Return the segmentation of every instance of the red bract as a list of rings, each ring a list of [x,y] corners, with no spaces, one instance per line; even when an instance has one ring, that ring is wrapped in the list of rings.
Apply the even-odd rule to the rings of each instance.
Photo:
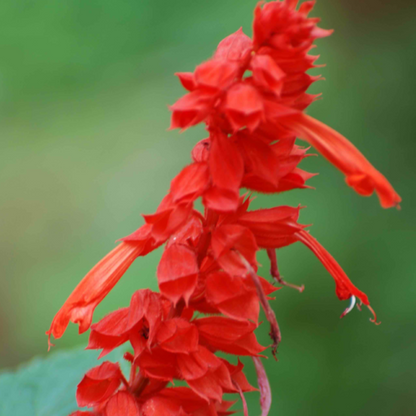
[[[266,349],[257,342],[254,332],[256,325],[247,321],[238,321],[223,317],[210,317],[199,319],[194,321],[198,329],[201,343],[213,350],[218,350],[235,355],[244,355],[255,356]]]
[[[347,139],[327,126],[305,114],[304,110],[318,97],[307,93],[308,86],[322,77],[311,76],[305,72],[314,67],[317,57],[308,55],[316,39],[328,36],[332,32],[317,27],[319,19],[307,17],[315,2],[306,1],[296,10],[297,0],[261,2],[254,10],[253,41],[240,29],[220,42],[212,58],[195,67],[195,71],[176,73],[187,93],[170,107],[172,113],[171,128],[186,129],[199,123],[205,123],[208,137],[197,143],[192,151],[192,161],[171,181],[170,190],[154,213],[143,216],[145,224],[127,237],[86,275],[56,315],[48,332],[48,336],[61,337],[70,321],[78,324],[80,333],[91,327],[88,349],[101,350],[100,357],[127,342],[132,349],[123,356],[131,364],[128,377],[123,375],[118,364],[105,362],[87,372],[77,388],[77,404],[93,408],[87,412],[76,411],[73,416],[93,415],[98,416],[225,416],[234,413],[230,408],[235,402],[223,401],[223,393],[231,393],[241,397],[244,415],[249,415],[244,394],[254,390],[245,377],[239,356],[252,356],[257,375],[262,416],[268,415],[271,407],[271,390],[260,356],[267,349],[258,343],[255,335],[261,306],[270,325],[271,349],[274,356],[281,337],[279,326],[268,296],[278,289],[258,274],[257,252],[265,249],[270,262],[270,275],[279,285],[292,287],[301,292],[304,288],[285,282],[279,274],[276,250],[299,241],[312,251],[335,280],[337,298],[350,301],[341,318],[353,309],[357,297],[374,315],[367,296],[353,284],[337,262],[299,222],[300,207],[281,206],[250,211],[251,196],[241,195],[242,188],[263,193],[280,193],[298,188],[311,188],[306,182],[315,175],[297,167],[309,150],[295,144],[296,137],[306,141],[345,174],[347,184],[360,194],[366,196],[376,192],[383,207],[392,207],[400,203],[400,198],[389,183]],[[164,250],[156,272],[160,294],[140,289],[132,295],[130,305],[109,314],[91,326],[93,312],[137,257],[146,255],[164,244]],[[217,356],[217,351],[236,356],[235,364]],[[202,213],[193,206],[199,197],[203,206]],[[171,387],[178,379],[188,387]]]
[[[155,396],[145,401],[142,407],[143,416],[157,416],[161,415],[172,416],[180,416],[196,414],[202,416],[211,416],[211,415],[226,416],[232,413],[227,411],[234,402],[223,401],[219,403],[209,403],[191,390],[183,387],[177,387],[175,388],[168,388],[161,391]]]
[[[86,406],[90,407],[95,406],[109,399],[117,390],[122,380],[122,376],[120,368],[118,364],[114,364],[110,362],[104,362],[103,364],[88,371],[78,386],[76,396],[78,405],[82,407]]]
[[[171,301],[176,304],[180,299],[184,299],[187,304],[196,286],[199,270],[195,253],[190,248],[178,244],[174,244],[166,249],[163,254],[157,272],[158,280],[161,293],[165,295]]]
[[[110,314],[105,317],[100,321],[92,326],[89,342],[87,349],[102,349],[101,357],[127,341],[131,342],[136,358],[140,355],[148,343],[152,343],[162,319],[163,309],[160,295],[149,290],[141,290],[136,292],[132,297],[130,307],[121,309]]]
[[[133,396],[126,392],[120,391],[109,400],[105,408],[104,416],[140,416],[140,412],[139,407],[136,401]]]
[[[244,278],[237,276],[232,276],[227,273],[221,271],[212,273],[206,278],[206,299],[209,304],[223,314],[238,320],[250,320],[257,323],[260,307],[255,289],[250,285],[250,281]]]

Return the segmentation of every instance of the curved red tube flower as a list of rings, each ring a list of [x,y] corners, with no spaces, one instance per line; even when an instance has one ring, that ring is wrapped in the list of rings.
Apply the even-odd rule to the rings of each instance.
[[[317,120],[305,114],[300,114],[280,121],[283,126],[296,133],[299,138],[308,142],[335,166],[346,175],[346,183],[362,196],[369,196],[375,191],[379,197],[382,208],[388,208],[396,206],[401,202],[401,198],[382,174],[373,167],[370,163],[355,146],[339,133]]]
[[[54,318],[50,328],[46,333],[49,337],[60,338],[63,334],[70,320],[79,325],[79,333],[83,333],[90,327],[92,320],[93,312],[96,307],[106,296],[116,284],[128,268],[142,251],[143,247],[140,245],[128,243],[121,243],[106,256],[84,277],[65,302]]]

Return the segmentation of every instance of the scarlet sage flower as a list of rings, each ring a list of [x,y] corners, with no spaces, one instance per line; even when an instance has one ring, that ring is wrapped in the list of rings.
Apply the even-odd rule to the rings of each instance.
[[[389,183],[347,139],[324,124],[305,114],[305,109],[318,97],[307,93],[308,86],[320,79],[306,73],[315,66],[316,57],[308,54],[315,40],[333,33],[316,26],[320,19],[308,17],[314,2],[306,1],[297,8],[297,0],[261,2],[255,9],[252,40],[240,29],[220,42],[211,59],[196,66],[195,71],[176,73],[187,93],[170,107],[172,113],[171,128],[185,129],[204,122],[208,136],[196,144],[191,154],[193,160],[171,182],[169,191],[154,214],[143,216],[145,224],[127,237],[86,275],[56,315],[47,334],[56,338],[61,337],[70,321],[78,324],[80,333],[92,327],[87,348],[100,351],[100,357],[123,345],[130,350],[123,355],[130,365],[129,375],[123,374],[118,363],[105,362],[88,371],[77,387],[77,404],[90,410],[74,412],[72,416],[192,416],[225,416],[234,413],[230,409],[234,402],[222,399],[225,393],[241,398],[244,415],[249,415],[244,394],[256,390],[246,379],[240,356],[252,357],[257,376],[262,416],[267,416],[271,407],[271,390],[261,358],[267,348],[258,343],[255,332],[260,326],[259,313],[261,307],[270,326],[271,350],[274,356],[282,336],[275,314],[269,303],[278,288],[261,276],[257,256],[258,250],[265,250],[270,261],[270,275],[276,284],[295,288],[301,292],[304,288],[285,282],[279,274],[277,249],[299,242],[311,250],[334,279],[336,296],[341,300],[351,301],[340,317],[352,310],[357,299],[375,315],[366,294],[356,287],[328,251],[312,236],[308,227],[299,222],[301,207],[279,206],[267,209],[250,210],[251,195],[241,193],[241,189],[269,194],[313,187],[306,183],[315,175],[297,167],[310,150],[295,144],[296,137],[307,142],[345,174],[347,183],[360,195],[370,196],[375,190],[384,208],[397,206],[401,199]],[[91,326],[94,310],[115,285],[137,257],[145,255],[163,245],[164,249],[156,272],[160,293],[140,289],[133,294],[129,305],[112,312]],[[218,352],[236,356],[234,363],[218,356]],[[194,208],[194,201],[202,200],[203,212]],[[174,388],[176,379],[184,384]]]

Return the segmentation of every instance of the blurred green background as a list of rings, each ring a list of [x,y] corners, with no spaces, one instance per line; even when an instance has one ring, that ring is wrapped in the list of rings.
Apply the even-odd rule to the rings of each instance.
[[[241,27],[251,35],[251,19],[256,0],[99,0],[3,0],[0,9],[0,368],[9,368],[36,355],[46,354],[47,342],[44,332],[61,305],[83,275],[114,246],[114,241],[142,225],[141,213],[152,213],[167,190],[171,179],[189,160],[190,149],[205,133],[200,126],[182,134],[167,131],[170,116],[167,106],[184,93],[173,72],[190,70],[210,56],[220,39]],[[320,174],[309,182],[318,189],[294,191],[276,196],[260,196],[254,204],[258,207],[285,204],[309,206],[301,214],[302,223],[313,223],[312,233],[335,256],[357,286],[367,293],[383,324],[376,327],[368,322],[369,311],[355,311],[340,322],[339,316],[345,305],[337,300],[332,279],[314,256],[300,244],[280,250],[279,257],[281,272],[288,281],[307,285],[304,294],[286,288],[280,291],[273,305],[283,332],[278,364],[271,360],[266,363],[274,395],[272,415],[416,415],[415,246],[415,198],[414,187],[416,154],[414,100],[416,89],[416,5],[413,0],[387,1],[320,0],[313,15],[322,17],[322,28],[335,28],[334,36],[318,42],[319,63],[328,63],[318,71],[327,79],[314,85],[313,92],[323,92],[323,99],[314,104],[308,112],[346,135],[386,175],[403,198],[402,211],[381,209],[376,198],[361,198],[345,185],[342,176],[321,157],[304,160],[302,168]],[[133,290],[146,287],[156,288],[155,270],[160,251],[138,260],[97,310],[95,320],[112,310],[127,305]],[[78,336],[74,324],[57,343],[56,350],[86,343],[86,336]],[[258,394],[247,395],[252,415],[258,414]],[[265,325],[259,331],[259,340],[268,343]],[[261,263],[268,265],[264,255],[258,256]]]

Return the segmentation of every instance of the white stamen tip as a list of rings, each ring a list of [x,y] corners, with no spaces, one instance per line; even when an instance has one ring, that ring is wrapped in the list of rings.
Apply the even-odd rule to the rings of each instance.
[[[345,309],[340,318],[342,318],[350,312],[354,307],[356,303],[356,297],[352,295],[350,299],[350,303],[348,307]]]

